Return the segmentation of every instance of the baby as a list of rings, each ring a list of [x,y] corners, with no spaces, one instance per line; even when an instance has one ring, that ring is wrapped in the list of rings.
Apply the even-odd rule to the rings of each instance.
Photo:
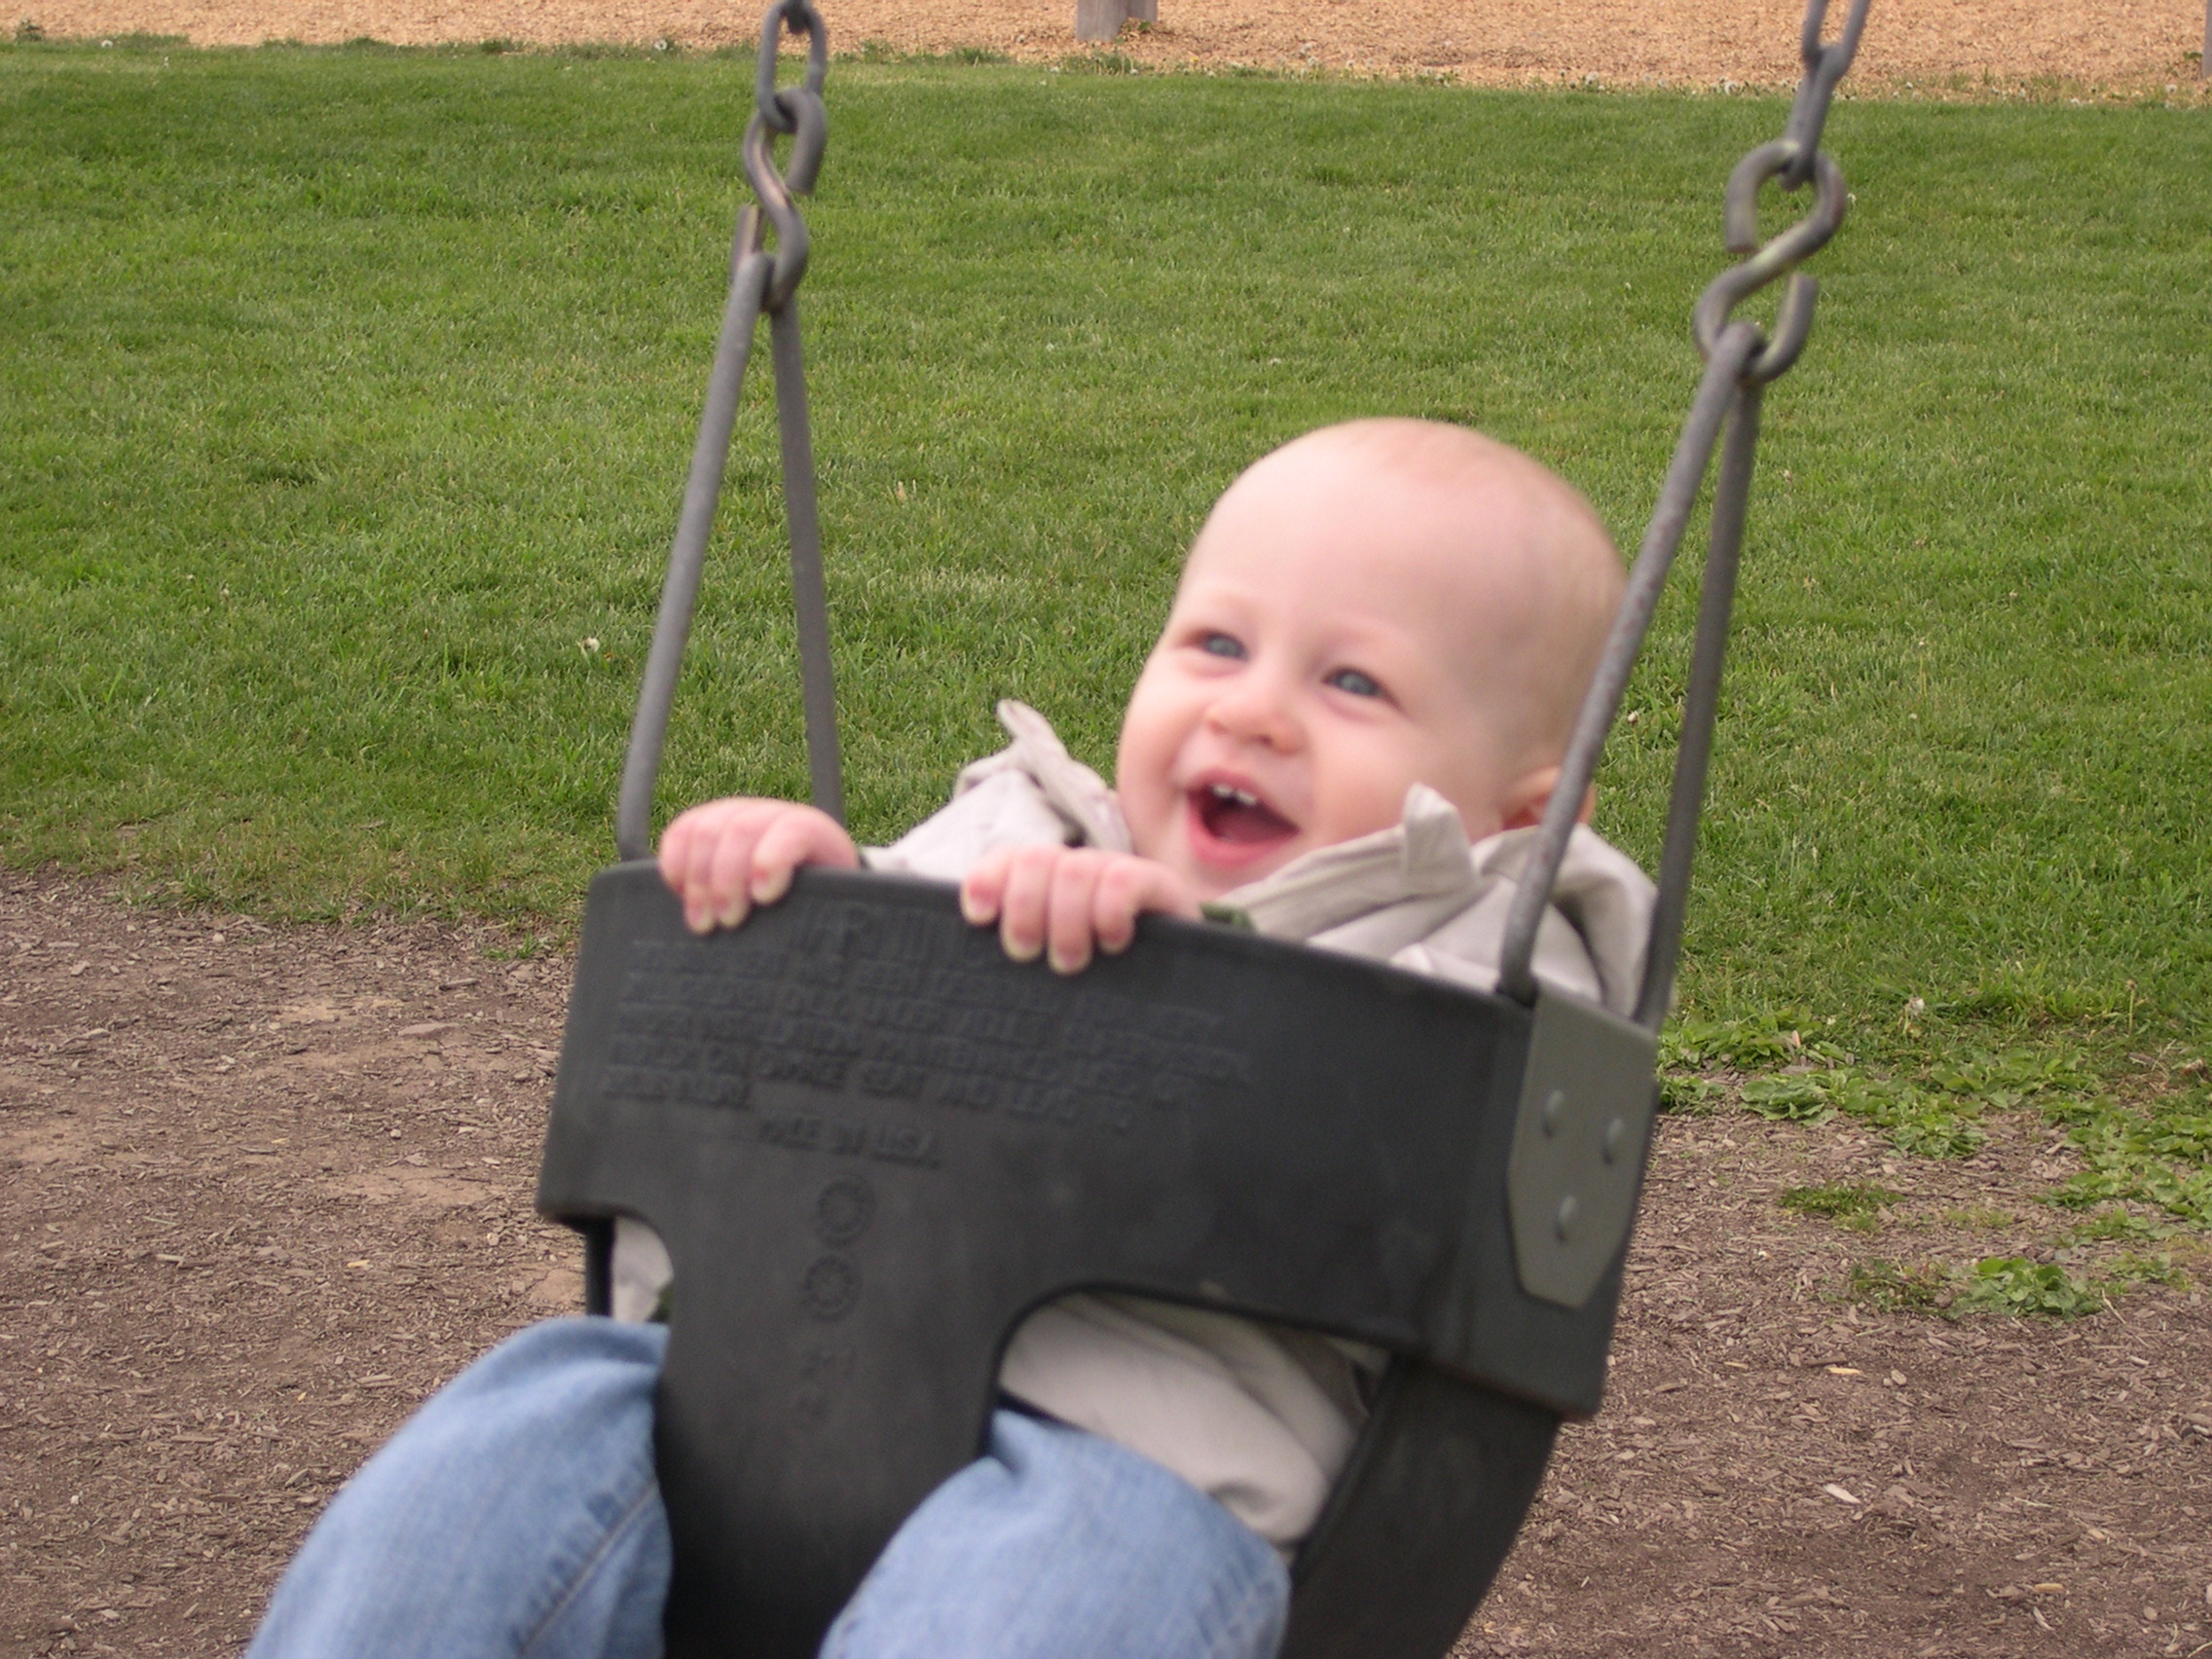
[[[1525,455],[1462,428],[1409,420],[1372,420],[1322,429],[1276,450],[1242,474],[1217,503],[1191,551],[1174,605],[1124,713],[1113,795],[1095,792],[1102,825],[1055,800],[1066,830],[1114,844],[1087,847],[982,825],[962,878],[964,911],[977,926],[997,922],[1010,955],[1079,973],[1096,949],[1125,949],[1140,910],[1198,917],[1200,904],[1271,877],[1306,855],[1398,826],[1417,784],[1454,807],[1469,842],[1536,823],[1547,803],[1569,731],[1619,601],[1622,569],[1601,521],[1573,489]],[[862,855],[838,824],[810,806],[735,796],[687,810],[664,833],[659,864],[695,932],[740,925],[752,905],[781,899],[798,865],[859,866]],[[909,870],[945,862],[935,819],[868,864]],[[964,787],[993,773],[988,761],[963,775]],[[1016,739],[1043,733],[1015,716]]]
[[[1002,705],[1013,746],[962,772],[952,804],[890,847],[864,853],[826,814],[783,801],[727,798],[684,812],[664,834],[660,866],[693,930],[732,927],[786,894],[800,865],[869,866],[959,882],[968,920],[996,927],[1009,954],[1068,975],[1129,945],[1145,910],[1194,918],[1226,904],[1262,932],[1490,988],[1508,906],[1619,598],[1622,569],[1601,523],[1572,489],[1518,451],[1447,424],[1378,419],[1323,429],[1267,456],[1230,486],[1195,541],[1167,622],[1128,701],[1112,788],[1073,759],[1033,710]],[[824,1642],[824,1659],[1272,1658],[1288,1606],[1287,1556],[1312,1525],[1356,1437],[1380,1354],[1356,1345],[1143,1299],[1086,1293],[1061,1300],[1027,1319],[1008,1347],[986,1455],[944,1483],[899,1531]],[[667,1333],[651,1323],[569,1318],[532,1327],[489,1353],[424,1407],[345,1489],[286,1572],[249,1656],[657,1656],[671,1553],[652,1462],[652,1400]],[[1549,986],[1627,1011],[1640,977],[1651,889],[1632,863],[1578,827],[1537,940],[1536,971]],[[626,1225],[616,1243],[616,1310],[639,1320],[667,1279],[667,1258],[647,1230]]]
[[[1014,746],[964,773],[953,804],[891,847],[863,854],[835,822],[806,805],[738,797],[692,808],[663,837],[660,867],[695,931],[739,925],[753,904],[776,902],[800,864],[874,866],[960,881],[966,918],[997,927],[1008,953],[1068,975],[1129,944],[1142,910],[1197,918],[1214,901],[1243,911],[1261,932],[1356,951],[1488,989],[1526,834],[1543,812],[1622,589],[1621,564],[1600,521],[1575,491],[1525,455],[1456,426],[1380,419],[1318,430],[1264,458],[1230,487],[1196,538],[1167,622],[1128,701],[1112,790],[1070,758],[1034,711],[1002,707]],[[1372,1351],[1207,1312],[1115,1296],[1061,1300],[1023,1324],[1005,1358],[1001,1389],[1030,1407],[1135,1450],[1184,1476],[1285,1554],[1312,1524],[1357,1432]],[[1551,984],[1628,1010],[1640,965],[1649,891],[1639,870],[1583,830],[1539,943],[1538,971]],[[625,1228],[617,1281],[665,1273],[653,1244]]]

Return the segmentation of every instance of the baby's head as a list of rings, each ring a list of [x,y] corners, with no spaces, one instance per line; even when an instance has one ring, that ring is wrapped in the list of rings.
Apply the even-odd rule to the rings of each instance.
[[[1124,717],[1115,781],[1137,853],[1175,867],[1210,898],[1261,877],[1304,853],[1397,824],[1409,786],[1422,782],[1454,803],[1473,839],[1540,816],[1619,601],[1622,565],[1600,519],[1574,489],[1521,452],[1459,427],[1412,420],[1370,420],[1320,429],[1274,451],[1241,474],[1219,500],[1192,547],[1167,623],[1143,671]]]

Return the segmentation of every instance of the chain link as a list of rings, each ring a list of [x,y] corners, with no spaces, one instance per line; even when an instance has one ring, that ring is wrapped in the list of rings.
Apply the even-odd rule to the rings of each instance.
[[[1798,91],[1784,136],[1751,150],[1733,169],[1724,192],[1724,242],[1731,252],[1751,256],[1716,276],[1700,298],[1693,312],[1693,329],[1702,352],[1710,359],[1735,308],[1753,293],[1788,277],[1771,339],[1764,338],[1745,369],[1750,384],[1767,385],[1793,365],[1809,335],[1818,290],[1815,279],[1796,269],[1829,240],[1842,223],[1851,199],[1840,167],[1819,148],[1834,91],[1856,55],[1869,0],[1852,0],[1841,36],[1830,44],[1821,40],[1828,0],[1809,0],[1800,39],[1806,75]],[[1762,244],[1757,227],[1759,193],[1770,179],[1791,194],[1810,181],[1815,185],[1812,206],[1799,222]]]
[[[1801,34],[1801,55],[1806,70],[1786,128],[1785,140],[1796,146],[1797,158],[1783,177],[1783,188],[1794,192],[1811,174],[1811,159],[1819,150],[1828,109],[1837,86],[1855,58],[1869,0],[1852,0],[1841,34],[1835,42],[1824,44],[1822,38],[1827,0],[1810,0]]]
[[[1821,41],[1827,0],[1809,0],[1801,37],[1807,71],[1784,136],[1752,150],[1732,169],[1724,195],[1724,229],[1729,251],[1750,256],[1714,278],[1694,306],[1691,327],[1707,365],[1649,520],[1608,640],[1509,911],[1498,975],[1502,992],[1527,1004],[1538,993],[1532,968],[1535,940],[1577,821],[1716,446],[1722,451],[1658,883],[1658,895],[1635,1014],[1638,1023],[1655,1031],[1669,1010],[1691,872],[1756,447],[1762,388],[1793,365],[1809,335],[1819,288],[1798,267],[1836,234],[1850,201],[1841,168],[1818,148],[1829,102],[1857,49],[1869,0],[1853,0],[1841,37],[1828,45]],[[1757,198],[1770,179],[1788,192],[1812,181],[1813,203],[1799,222],[1762,243],[1757,229]],[[1787,277],[1772,333],[1733,312],[1745,298]]]
[[[1778,139],[1751,151],[1736,166],[1727,185],[1724,213],[1729,250],[1751,256],[1717,276],[1700,297],[1693,311],[1693,331],[1702,351],[1711,358],[1735,308],[1751,294],[1788,277],[1771,337],[1763,334],[1744,372],[1751,384],[1767,385],[1792,366],[1809,336],[1818,290],[1817,280],[1797,268],[1827,242],[1843,221],[1850,198],[1841,169],[1824,151],[1813,154],[1814,201],[1804,218],[1762,244],[1757,234],[1757,197],[1765,181],[1780,177],[1791,164],[1796,150],[1790,139]]]
[[[812,194],[826,147],[828,114],[821,93],[828,63],[827,27],[812,0],[775,0],[761,21],[755,111],[744,137],[742,165],[757,200],[741,228],[736,259],[763,249],[766,232],[772,228],[776,238],[775,262],[763,305],[771,314],[784,309],[803,277],[810,253],[810,236],[792,197]],[[779,89],[776,83],[781,36],[786,31],[808,37],[807,68],[800,84]],[[779,170],[772,156],[775,135],[788,133],[793,139],[788,167]]]
[[[793,134],[801,130],[804,103],[811,102],[819,112],[828,60],[827,27],[812,0],[779,0],[769,8],[761,23],[756,86],[756,111],[779,133]],[[801,86],[779,90],[777,82],[781,34],[788,28],[792,34],[808,36],[807,65]],[[803,193],[812,189],[812,175],[809,171],[805,185],[793,185]]]

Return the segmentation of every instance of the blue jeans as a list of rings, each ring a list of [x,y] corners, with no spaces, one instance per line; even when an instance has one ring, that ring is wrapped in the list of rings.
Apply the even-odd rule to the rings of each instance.
[[[423,1407],[335,1497],[281,1579],[246,1659],[657,1659],[671,1556],[651,1450],[652,1398],[667,1337],[663,1327],[575,1317],[537,1325],[501,1344]],[[1137,1454],[1066,1426],[1001,1410],[993,1419],[988,1454],[948,1480],[905,1522],[825,1639],[826,1659],[1273,1659],[1285,1624],[1288,1577],[1273,1550],[1210,1498]]]

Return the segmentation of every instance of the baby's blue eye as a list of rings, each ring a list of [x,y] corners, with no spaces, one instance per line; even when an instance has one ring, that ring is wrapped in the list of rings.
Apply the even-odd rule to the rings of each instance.
[[[1200,648],[1208,654],[1230,658],[1240,659],[1245,656],[1245,649],[1240,641],[1232,636],[1222,633],[1208,633],[1200,643]]]
[[[1379,697],[1383,693],[1379,683],[1362,672],[1348,668],[1339,670],[1327,677],[1326,683],[1348,694],[1363,697]]]

